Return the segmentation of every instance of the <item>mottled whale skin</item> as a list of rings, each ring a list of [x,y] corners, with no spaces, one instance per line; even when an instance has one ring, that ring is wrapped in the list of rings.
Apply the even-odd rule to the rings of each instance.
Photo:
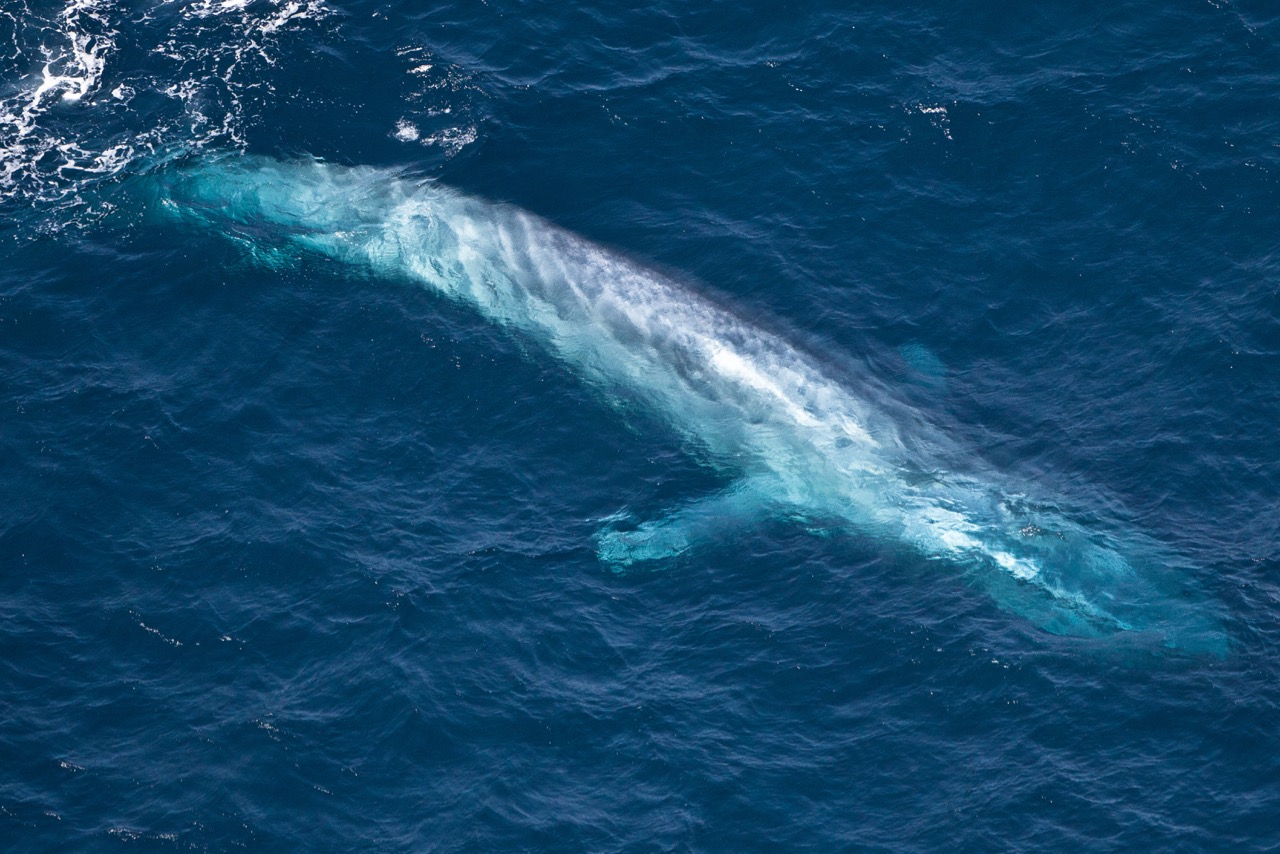
[[[728,526],[766,517],[797,519],[809,527],[849,531],[902,545],[947,566],[989,592],[999,604],[1053,634],[1098,638],[1143,637],[1144,645],[1223,654],[1226,636],[1185,591],[1189,572],[1147,539],[1093,513],[1072,515],[1052,500],[1032,501],[977,465],[955,472],[929,457],[926,418],[903,424],[905,406],[893,417],[783,338],[745,322],[690,288],[518,208],[490,202],[391,170],[229,155],[159,169],[151,178],[151,201],[172,218],[212,228],[245,242],[264,259],[313,252],[393,278],[412,280],[537,343],[600,389],[622,392],[654,413],[731,482],[718,494],[693,499],[664,516],[628,527],[606,526],[597,537],[598,557],[613,568],[657,564],[723,536]]]

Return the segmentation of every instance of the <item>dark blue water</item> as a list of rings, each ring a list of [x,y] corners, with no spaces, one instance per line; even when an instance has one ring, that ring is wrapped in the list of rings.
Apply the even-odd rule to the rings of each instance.
[[[325,0],[14,0],[0,6],[0,837],[7,850],[1047,850],[1280,850],[1280,168],[1280,16],[1266,3],[1075,4],[1070,10],[985,4],[598,4]],[[752,324],[781,335],[840,377],[862,377],[986,469],[1139,532],[1178,556],[1180,594],[1225,638],[1220,648],[1189,650],[1049,633],[950,565],[814,519],[765,518],[670,560],[619,572],[596,557],[603,519],[648,519],[724,486],[722,473],[652,410],[617,403],[544,348],[428,290],[305,254],[265,261],[246,238],[159,220],[127,188],[176,164],[240,152],[399,169],[528,210],[665,274]]]

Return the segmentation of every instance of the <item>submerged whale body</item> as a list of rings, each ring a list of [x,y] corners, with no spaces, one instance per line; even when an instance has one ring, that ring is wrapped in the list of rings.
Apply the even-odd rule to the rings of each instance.
[[[229,156],[162,171],[153,178],[162,210],[246,241],[265,257],[311,251],[391,277],[412,279],[537,342],[595,385],[624,393],[658,415],[730,479],[730,487],[625,530],[608,526],[596,538],[599,558],[615,568],[665,560],[722,536],[726,525],[767,516],[798,519],[812,527],[846,529],[904,546],[926,558],[943,562],[992,594],[999,604],[1052,633],[1089,637],[1139,635],[1163,646],[1220,653],[1226,646],[1221,630],[1179,588],[1187,581],[1162,551],[1119,524],[1089,523],[1050,504],[1032,502],[980,472],[945,472],[903,435],[924,428],[889,416],[779,336],[756,328],[666,277],[516,208],[488,202],[393,171]]]

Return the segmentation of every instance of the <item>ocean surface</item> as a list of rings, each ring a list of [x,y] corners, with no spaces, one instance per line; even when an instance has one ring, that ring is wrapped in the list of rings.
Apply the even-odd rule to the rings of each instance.
[[[1070,4],[760,2],[599,4],[507,0],[1,0],[0,46],[0,848],[16,851],[905,851],[1280,851],[1280,12],[1271,3],[1222,0]],[[1103,577],[1088,605],[1148,617],[1095,632],[1036,615],[1032,575],[940,555],[857,515],[893,502],[874,488],[841,512],[748,512],[655,559],[613,560],[608,548],[733,487],[736,469],[714,442],[777,430],[769,420],[722,423],[601,385],[598,366],[416,280],[297,247],[348,235],[346,227],[187,215],[222,211],[172,191],[207,163],[248,163],[245,180],[290,195],[271,175],[357,175],[388,192],[447,186],[499,217],[537,216],[527,251],[587,246],[608,270],[641,271],[679,306],[708,306],[805,365],[910,440],[886,476],[908,493],[971,477],[1106,544],[1128,537],[1158,546],[1157,581],[1144,588]],[[339,216],[342,193],[308,213]],[[781,379],[757,363],[759,389]]]

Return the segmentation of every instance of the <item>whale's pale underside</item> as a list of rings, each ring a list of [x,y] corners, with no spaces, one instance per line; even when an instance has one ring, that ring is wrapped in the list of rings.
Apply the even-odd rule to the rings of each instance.
[[[1000,604],[1051,633],[1089,637],[1141,636],[1163,646],[1220,653],[1226,646],[1221,630],[1186,592],[1191,571],[1140,535],[1092,514],[1070,513],[1053,500],[1032,500],[975,464],[959,472],[923,455],[930,443],[903,438],[927,435],[926,418],[903,424],[905,406],[893,417],[813,358],[777,335],[747,323],[686,286],[519,209],[486,201],[393,171],[249,157],[222,157],[161,170],[150,178],[154,202],[169,215],[244,239],[264,257],[301,252],[318,253],[395,278],[413,280],[534,341],[599,388],[621,391],[657,415],[731,482],[718,494],[692,499],[662,518],[600,530],[596,545],[600,560],[614,568],[661,564],[679,554],[714,544],[729,523],[778,516],[892,542],[947,565],[991,593]]]

